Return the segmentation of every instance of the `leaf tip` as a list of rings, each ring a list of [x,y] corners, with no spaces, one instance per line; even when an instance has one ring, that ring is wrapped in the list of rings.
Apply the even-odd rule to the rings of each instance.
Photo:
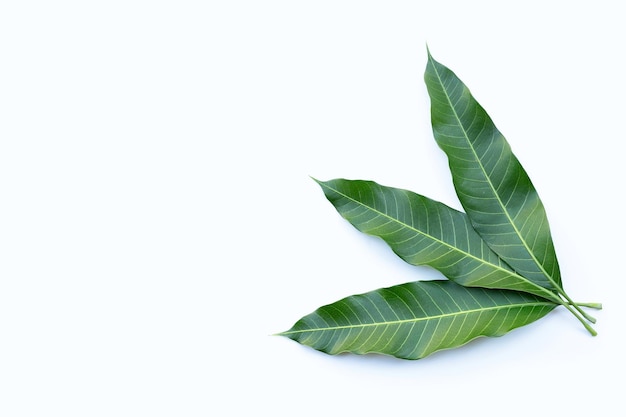
[[[319,185],[322,186],[322,184],[325,182],[320,180],[319,180],[316,178],[312,176],[308,176]]]
[[[429,48],[427,48],[427,56],[429,63],[433,65],[435,64],[439,64],[439,62],[435,59],[431,53]]]
[[[292,329],[288,329],[290,330],[287,330],[271,334],[268,336],[275,337],[273,336],[289,337],[289,334]]]

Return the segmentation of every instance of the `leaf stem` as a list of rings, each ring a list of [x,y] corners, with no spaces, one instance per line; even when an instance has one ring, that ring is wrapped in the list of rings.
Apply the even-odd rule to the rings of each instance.
[[[580,313],[580,315],[590,322],[595,324],[596,323],[596,319],[592,316],[588,314],[580,308],[580,306],[571,299],[560,286],[558,287],[557,287],[559,292],[567,301],[576,311]],[[571,308],[570,311],[572,311]]]
[[[579,306],[589,308],[600,310],[603,308],[602,303],[574,303],[577,304]]]
[[[603,305],[600,303],[575,303],[566,295],[560,286],[558,295],[553,292],[548,292],[550,296],[546,297],[547,298],[558,304],[562,304],[580,320],[583,318],[592,323],[596,323],[596,319],[581,309],[580,306],[601,310]],[[586,324],[586,322],[583,322],[586,328],[590,329]],[[564,300],[559,296],[560,294],[566,299]],[[576,313],[577,311],[580,315]]]
[[[576,306],[578,305],[573,303],[571,304],[565,303],[561,304],[570,311],[584,326],[589,332],[592,336],[597,336],[597,333],[585,319],[579,315],[577,311],[580,311],[580,309],[575,309],[571,307],[573,306],[571,305]],[[567,300],[570,301],[571,303],[571,300]]]

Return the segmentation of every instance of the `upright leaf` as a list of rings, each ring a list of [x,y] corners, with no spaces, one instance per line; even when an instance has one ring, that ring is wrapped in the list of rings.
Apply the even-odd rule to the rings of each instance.
[[[475,229],[491,248],[496,253],[520,274],[538,285],[556,290],[560,289],[561,281],[559,268],[546,214],[544,207],[530,179],[503,136],[496,127],[487,113],[474,98],[469,90],[451,70],[434,60],[429,52],[425,80],[431,100],[431,114],[434,137],[448,157],[456,192]]]
[[[289,330],[279,334],[329,354],[348,352],[359,354],[380,353],[406,359],[420,359],[436,351],[458,347],[480,336],[501,336],[513,329],[530,323],[544,316],[557,306],[553,303],[533,295],[512,291],[462,287],[452,281],[420,281],[395,286],[349,297],[322,307],[301,319]]]
[[[560,272],[545,209],[528,175],[511,150],[510,146],[486,112],[474,98],[469,90],[451,70],[434,60],[429,52],[425,80],[431,100],[431,116],[434,135],[437,142],[448,157],[456,192],[474,228],[496,254],[509,264],[516,272],[536,284],[559,293],[570,305],[563,303],[576,317],[580,318],[574,310],[591,322],[596,321],[574,303],[562,287]],[[594,335],[594,330],[581,320],[587,329]]]
[[[561,300],[549,290],[517,274],[491,250],[472,227],[466,215],[445,205],[418,194],[406,190],[383,186],[371,181],[336,179],[326,182],[318,181],[327,198],[342,216],[360,231],[383,239],[395,253],[407,262],[414,265],[427,265],[440,271],[448,278],[462,285],[523,291],[551,299],[557,302]]]

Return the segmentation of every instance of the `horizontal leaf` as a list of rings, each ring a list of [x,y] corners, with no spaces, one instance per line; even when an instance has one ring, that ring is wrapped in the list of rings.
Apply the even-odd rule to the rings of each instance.
[[[322,188],[327,198],[342,216],[360,231],[382,238],[394,252],[407,262],[414,265],[427,265],[440,271],[448,278],[461,285],[524,291],[559,301],[553,293],[517,274],[491,250],[472,227],[466,215],[443,204],[407,190],[383,186],[371,181],[336,179],[327,182],[317,181]]]
[[[510,146],[481,105],[477,102],[463,82],[450,69],[435,61],[429,53],[425,80],[431,100],[431,114],[434,137],[441,148],[447,154],[455,188],[460,201],[477,232],[497,254],[519,273],[533,282],[546,288],[559,289],[561,285],[559,267],[544,207],[528,175],[512,151]]]
[[[399,285],[349,297],[322,307],[301,319],[289,330],[279,334],[329,354],[348,352],[359,354],[380,353],[406,359],[420,359],[436,351],[458,347],[480,336],[501,336],[514,329],[532,322],[548,314],[557,305],[539,297],[514,291],[462,287],[452,281],[420,281]]]

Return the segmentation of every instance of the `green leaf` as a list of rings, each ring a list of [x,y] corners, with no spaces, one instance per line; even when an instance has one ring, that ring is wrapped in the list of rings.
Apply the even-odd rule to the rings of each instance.
[[[505,138],[498,130],[486,112],[474,98],[469,90],[453,72],[433,59],[429,53],[425,79],[431,101],[431,114],[434,137],[448,157],[455,188],[460,201],[475,229],[493,250],[519,273],[541,286],[554,289],[561,281],[558,263],[544,207],[529,177],[514,154]]]
[[[480,336],[501,336],[513,329],[533,322],[549,313],[557,305],[542,298],[514,291],[467,288],[450,281],[441,280],[412,282],[349,297],[322,307],[301,319],[289,330],[279,334],[329,354],[348,352],[359,354],[376,353],[389,355],[404,359],[420,359],[436,351],[458,347]]]
[[[434,60],[429,52],[425,79],[431,100],[431,113],[435,139],[447,155],[456,191],[467,214],[410,191],[383,186],[371,181],[338,179],[318,182],[327,198],[341,215],[360,231],[383,239],[397,255],[410,264],[430,266],[443,273],[451,281],[418,281],[348,297],[320,308],[299,320],[291,329],[279,334],[329,354],[348,352],[360,354],[374,352],[406,359],[419,359],[439,350],[457,347],[479,336],[500,336],[511,330],[539,319],[560,304],[572,312],[592,335],[597,334],[585,319],[594,322],[580,307],[601,308],[599,303],[574,303],[563,290],[558,263],[544,207],[529,177],[488,115],[454,73]]]
[[[443,204],[407,190],[383,186],[371,181],[335,179],[325,182],[316,180],[323,190],[327,198],[342,216],[360,231],[383,239],[397,255],[412,265],[427,265],[440,271],[448,278],[461,285],[516,290],[532,293],[559,302],[559,298],[549,290],[532,282],[516,273],[492,251],[472,227],[466,215]]]
[[[434,60],[429,52],[425,80],[431,100],[431,117],[435,140],[448,157],[454,185],[460,201],[474,228],[496,254],[506,262],[518,273],[537,285],[554,290],[571,302],[562,287],[559,267],[545,209],[527,173],[513,153],[509,144],[485,111],[458,77],[450,69]],[[589,321],[595,321],[574,305]]]

